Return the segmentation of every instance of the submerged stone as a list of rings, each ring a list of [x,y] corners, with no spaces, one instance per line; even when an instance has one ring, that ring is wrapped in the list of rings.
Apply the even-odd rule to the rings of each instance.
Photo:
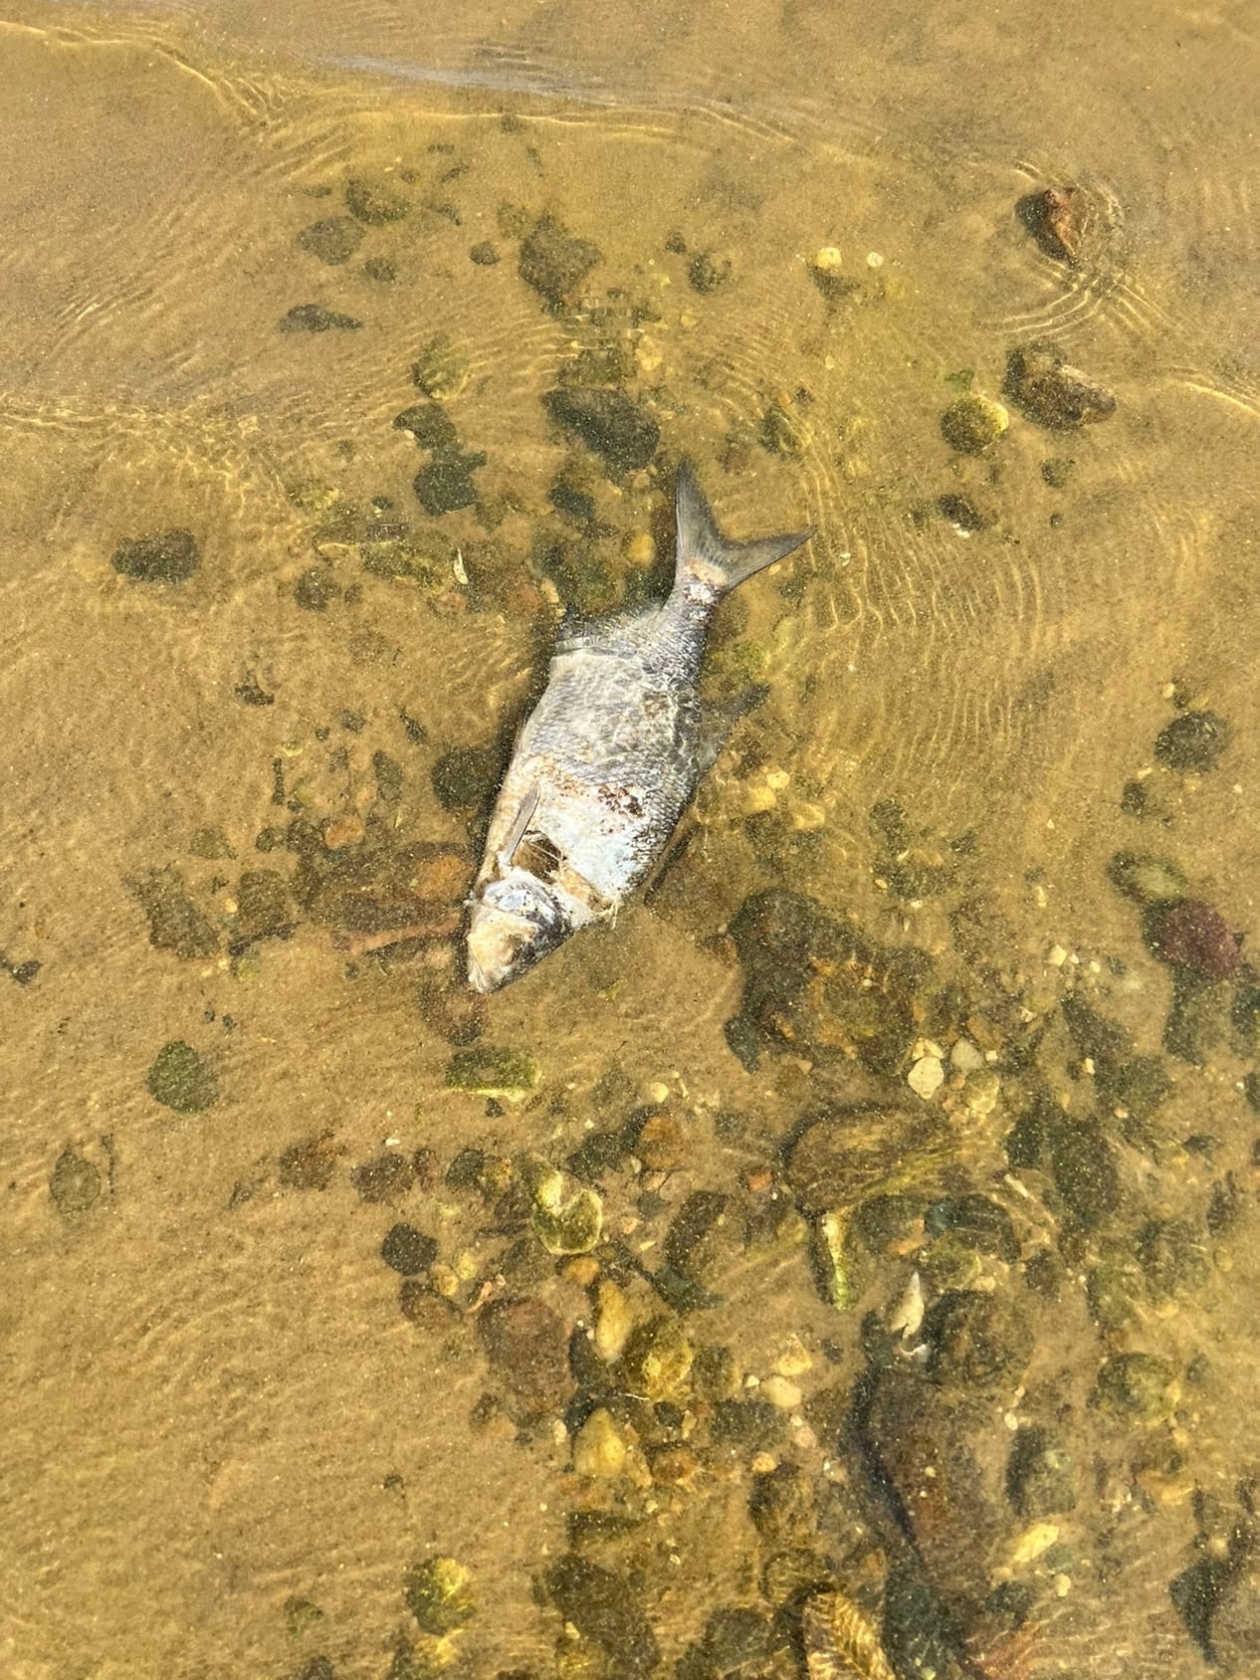
[[[295,241],[299,248],[326,264],[333,266],[344,264],[356,253],[363,239],[363,230],[357,222],[349,217],[334,217],[321,220],[298,232]]]
[[[63,1219],[72,1219],[90,1210],[100,1198],[104,1187],[103,1176],[97,1166],[68,1145],[57,1158],[49,1178],[49,1195],[58,1213]]]
[[[1079,1479],[1075,1464],[1059,1436],[1052,1430],[1038,1426],[1024,1426],[1017,1431],[1007,1464],[1006,1491],[1011,1504],[1022,1518],[1030,1521],[1073,1510],[1077,1501]]]
[[[646,1615],[622,1578],[576,1554],[568,1553],[547,1571],[545,1578],[547,1591],[562,1617],[575,1628],[580,1636],[600,1647],[606,1657],[605,1673],[621,1680],[643,1680],[654,1672],[659,1662],[659,1648]]]
[[[148,1071],[146,1082],[150,1094],[161,1104],[179,1113],[197,1113],[207,1110],[217,1102],[219,1094],[217,1080],[210,1062],[185,1041],[174,1040],[163,1046]]]
[[[377,177],[355,177],[346,182],[345,199],[347,210],[359,222],[369,226],[387,225],[404,219],[410,213],[411,203],[410,198],[391,182]]]
[[[115,571],[136,581],[182,583],[192,576],[199,567],[201,558],[198,545],[192,533],[183,527],[134,538],[123,538],[115,550],[111,562]]]
[[[1069,430],[1106,419],[1114,413],[1117,401],[1111,392],[1065,362],[1060,352],[1053,345],[1037,344],[1011,350],[1008,359],[1004,393],[1030,420],[1048,429]]]
[[[1232,730],[1226,720],[1210,710],[1191,710],[1170,721],[1155,739],[1154,755],[1160,762],[1177,771],[1203,773],[1212,770],[1232,738]]]
[[[1009,427],[1009,417],[1005,408],[993,400],[977,394],[966,394],[957,398],[941,416],[940,427],[943,438],[952,449],[970,455],[982,455]]]
[[[1170,1361],[1162,1357],[1142,1352],[1128,1352],[1109,1357],[1099,1372],[1095,1392],[1097,1405],[1116,1416],[1147,1424],[1157,1422],[1169,1415],[1175,1403],[1175,1370]]]
[[[188,895],[181,872],[170,866],[160,869],[153,869],[129,878],[126,884],[148,919],[150,943],[157,949],[170,950],[183,959],[204,959],[219,950],[218,932]]]
[[[471,1620],[475,1612],[470,1571],[453,1558],[440,1556],[425,1559],[411,1566],[404,1581],[404,1598],[419,1627],[426,1633],[439,1636],[451,1633]]]
[[[602,253],[594,243],[573,235],[555,218],[545,214],[522,242],[519,263],[520,277],[539,294],[552,312],[559,312],[571,298],[587,275],[602,259]]]
[[[331,330],[358,330],[362,328],[362,321],[347,314],[330,310],[316,303],[308,303],[291,308],[277,325],[282,333],[312,332],[321,333]]]
[[[457,447],[436,452],[431,462],[419,470],[413,482],[415,494],[425,511],[435,518],[477,502],[477,491],[471,475],[485,465],[488,457],[485,452],[465,452]]]
[[[606,471],[615,476],[647,466],[654,457],[660,441],[660,428],[650,415],[621,390],[562,386],[545,393],[544,404],[553,421],[574,434],[604,461]]]

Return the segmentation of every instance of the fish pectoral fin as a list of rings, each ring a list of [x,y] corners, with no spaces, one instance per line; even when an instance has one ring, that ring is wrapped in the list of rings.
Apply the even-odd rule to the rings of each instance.
[[[498,863],[501,871],[505,872],[511,868],[514,855],[524,837],[538,805],[540,794],[540,786],[535,782],[522,801],[508,836],[498,855]]]

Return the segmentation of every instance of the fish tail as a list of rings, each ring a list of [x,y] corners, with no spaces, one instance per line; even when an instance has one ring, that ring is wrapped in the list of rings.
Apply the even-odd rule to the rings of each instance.
[[[812,534],[811,530],[772,536],[745,543],[732,542],[721,533],[689,463],[684,461],[679,467],[676,484],[676,517],[677,539],[676,581],[714,599],[732,590],[760,570],[789,555],[806,542]]]

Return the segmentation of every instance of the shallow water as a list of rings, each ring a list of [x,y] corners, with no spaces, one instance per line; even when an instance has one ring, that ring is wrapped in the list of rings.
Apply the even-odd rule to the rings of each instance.
[[[1251,1417],[1260,985],[1246,958],[1260,922],[1254,650],[1260,630],[1254,14],[1249,7],[888,7],[739,6],[451,8],[438,30],[395,7],[17,6],[1,26],[2,608],[5,1119],[3,1673],[29,1677],[539,1675],[1184,1676],[1253,1670],[1260,1647]],[[673,467],[687,455],[734,535],[813,525],[812,545],[724,605],[710,670],[718,694],[763,683],[645,899],[490,1000],[462,986],[459,920],[492,790],[563,602],[591,611],[646,596],[668,575]],[[1061,428],[1008,384],[1010,354],[1033,345],[1114,396],[1114,413]],[[553,390],[619,392],[641,444],[593,450],[543,404]],[[603,1199],[599,1242],[558,1256],[541,1163]],[[1070,255],[1029,226],[1028,200],[1075,184],[1089,219]],[[976,454],[941,419],[966,394],[1003,404],[1007,429]],[[434,1557],[470,1572],[468,1589],[443,1596]]]

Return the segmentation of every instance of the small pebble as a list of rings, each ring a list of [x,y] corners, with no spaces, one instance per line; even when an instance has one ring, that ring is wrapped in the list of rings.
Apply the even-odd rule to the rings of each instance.
[[[926,1100],[931,1098],[943,1082],[944,1070],[940,1060],[937,1056],[926,1055],[919,1058],[912,1067],[907,1077],[907,1081],[911,1088],[917,1095]]]

